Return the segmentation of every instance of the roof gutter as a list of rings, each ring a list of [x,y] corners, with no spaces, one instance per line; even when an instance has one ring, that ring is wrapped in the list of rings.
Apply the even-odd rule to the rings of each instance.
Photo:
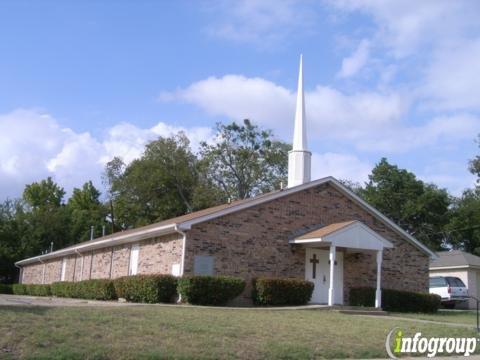
[[[45,260],[78,253],[81,251],[88,251],[108,247],[114,245],[119,245],[137,241],[152,237],[152,236],[168,234],[176,231],[176,224],[170,224],[145,230],[140,230],[137,232],[126,234],[122,234],[121,232],[117,235],[104,240],[97,241],[92,243],[83,243],[73,247],[59,250],[46,254],[22,260],[15,263],[15,265],[24,265],[39,261],[43,263]]]

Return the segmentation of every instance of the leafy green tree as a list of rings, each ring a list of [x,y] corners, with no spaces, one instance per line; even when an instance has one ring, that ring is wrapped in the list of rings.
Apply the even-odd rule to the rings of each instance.
[[[19,240],[19,236],[21,232],[19,225],[21,225],[17,220],[17,209],[21,207],[21,204],[19,200],[12,200],[6,199],[0,206],[0,283],[11,283],[16,281],[16,275],[17,271],[14,264],[23,254],[22,244]]]
[[[449,223],[446,227],[446,233],[448,236],[449,243],[455,248],[479,255],[480,255],[480,189],[469,189],[464,192],[461,197],[455,200],[451,209],[451,219]]]
[[[368,202],[407,231],[432,249],[441,249],[445,239],[444,228],[449,221],[449,208],[451,201],[449,194],[444,190],[432,184],[427,184],[420,180],[412,173],[388,163],[387,159],[382,158],[372,171],[365,188],[359,190],[359,194]]]
[[[286,184],[288,169],[288,151],[292,148],[288,144],[274,140],[271,131],[261,130],[247,119],[240,125],[234,122],[227,125],[217,124],[216,142],[212,143],[202,142],[200,153],[207,178],[217,187],[223,190],[224,197],[235,199],[244,199],[260,193],[268,192],[279,188],[282,181]]]
[[[67,207],[70,212],[71,221],[69,230],[70,232],[70,236],[74,242],[78,242],[90,239],[90,229],[92,225],[94,228],[94,236],[97,237],[102,234],[103,228],[106,225],[105,218],[107,214],[107,210],[100,200],[100,192],[95,187],[91,181],[89,181],[83,185],[81,189],[74,187],[72,195],[68,200]]]
[[[142,156],[126,166],[121,160],[117,158],[107,164],[105,175],[114,206],[114,215],[116,223],[123,228],[148,224],[179,215],[204,207],[216,204],[216,198],[207,194],[215,194],[203,180],[198,170],[198,161],[195,155],[191,152],[188,139],[182,132],[175,136],[167,138],[162,138],[148,143]]]
[[[69,235],[70,217],[63,200],[65,193],[64,189],[58,186],[50,177],[39,182],[35,182],[26,186],[23,195],[23,209],[18,209],[18,216],[28,229],[22,235],[21,240],[24,245],[24,256],[30,256],[37,255],[42,251],[49,250],[52,242],[55,249],[69,245],[73,242]]]

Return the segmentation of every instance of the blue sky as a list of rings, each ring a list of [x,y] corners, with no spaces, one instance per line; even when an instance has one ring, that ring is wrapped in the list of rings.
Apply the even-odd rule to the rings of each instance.
[[[309,143],[313,154],[312,173],[316,178],[328,175],[363,182],[376,162],[383,157],[456,194],[474,184],[474,178],[467,170],[468,160],[480,152],[474,140],[480,131],[480,22],[480,4],[475,1],[294,1],[107,1],[7,1],[0,2],[0,198],[19,196],[25,184],[51,176],[69,191],[89,179],[101,186],[100,176],[105,162],[117,155],[129,161],[139,156],[147,140],[184,130],[190,136],[194,150],[200,140],[212,138],[211,127],[218,121],[240,120],[247,117],[263,127],[272,129],[280,139],[291,141],[299,54],[303,53]]]

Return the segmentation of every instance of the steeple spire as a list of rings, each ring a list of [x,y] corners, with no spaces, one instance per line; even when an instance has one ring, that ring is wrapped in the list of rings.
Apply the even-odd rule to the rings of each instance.
[[[307,149],[307,140],[306,125],[305,106],[303,84],[303,57],[301,54],[300,61],[298,83],[295,118],[294,129],[293,144],[292,151],[289,152],[288,167],[288,188],[310,182],[311,178],[311,154]]]
[[[307,148],[306,126],[305,107],[304,95],[303,82],[303,55],[300,55],[300,60],[297,92],[296,107],[295,120],[294,127],[293,150],[306,150]]]

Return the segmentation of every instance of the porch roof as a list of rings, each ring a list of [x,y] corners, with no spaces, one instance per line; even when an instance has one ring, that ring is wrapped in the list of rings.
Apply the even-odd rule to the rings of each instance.
[[[368,250],[383,250],[383,248],[392,248],[393,244],[361,222],[354,220],[343,222],[330,224],[318,229],[302,235],[290,241],[293,244],[316,245],[332,245],[340,247]]]

